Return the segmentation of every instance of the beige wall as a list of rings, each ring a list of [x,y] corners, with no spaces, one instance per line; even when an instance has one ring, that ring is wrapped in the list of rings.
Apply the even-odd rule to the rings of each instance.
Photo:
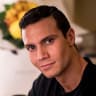
[[[77,24],[91,31],[92,32],[96,31],[96,0],[62,0],[64,5],[66,8],[68,14],[71,20]]]

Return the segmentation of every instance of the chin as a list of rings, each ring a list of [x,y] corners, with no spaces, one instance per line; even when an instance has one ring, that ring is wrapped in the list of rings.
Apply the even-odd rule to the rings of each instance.
[[[42,74],[47,78],[53,78],[57,75],[54,74]]]

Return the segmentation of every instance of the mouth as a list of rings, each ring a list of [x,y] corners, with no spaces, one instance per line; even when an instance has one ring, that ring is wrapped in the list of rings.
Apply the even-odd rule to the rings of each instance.
[[[51,63],[48,63],[40,66],[41,69],[43,70],[47,70],[53,67],[51,66],[56,63],[54,62]]]

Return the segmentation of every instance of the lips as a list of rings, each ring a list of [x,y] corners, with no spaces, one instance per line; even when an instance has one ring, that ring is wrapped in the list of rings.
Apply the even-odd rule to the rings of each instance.
[[[48,63],[40,66],[41,69],[43,70],[47,70],[53,67],[51,66],[56,62],[51,62],[53,63]]]

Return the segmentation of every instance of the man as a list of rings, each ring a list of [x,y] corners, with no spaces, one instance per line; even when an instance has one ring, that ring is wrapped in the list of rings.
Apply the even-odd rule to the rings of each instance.
[[[34,81],[33,86],[28,95],[29,96],[89,96],[91,94],[90,96],[93,96],[93,93],[96,96],[96,93],[94,89],[93,90],[94,85],[96,89],[96,69],[95,65],[93,65],[89,59],[81,57],[79,53],[75,44],[75,35],[74,31],[71,27],[67,19],[63,13],[55,7],[53,6],[49,6],[41,5],[43,6],[39,6],[36,8],[32,9],[25,14],[20,23],[20,27],[22,32],[22,38],[25,46],[29,53],[29,56],[31,60],[32,64],[33,64],[40,70],[42,74]]]

